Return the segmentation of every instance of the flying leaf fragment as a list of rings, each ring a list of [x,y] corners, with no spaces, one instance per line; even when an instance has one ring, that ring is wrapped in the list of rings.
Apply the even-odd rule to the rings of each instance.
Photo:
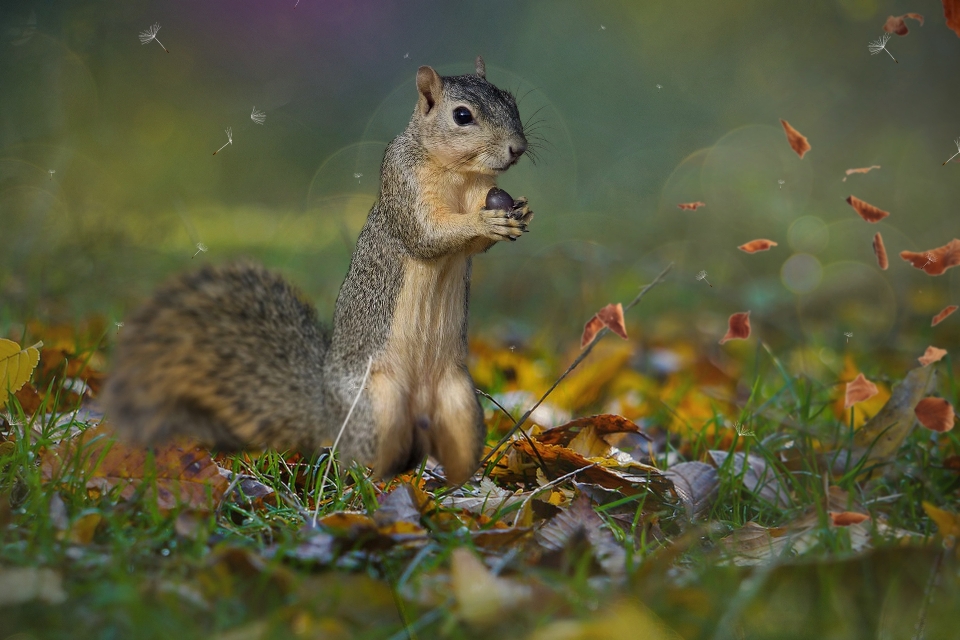
[[[887,270],[889,265],[887,253],[880,232],[877,232],[874,237],[873,242],[873,249],[877,259],[879,267],[883,270]]]
[[[869,167],[855,168],[847,169],[845,172],[845,176],[842,181],[846,182],[848,176],[855,174],[865,174],[869,172],[874,169],[879,169],[882,167],[878,165],[873,165]]]
[[[931,327],[937,326],[941,322],[960,308],[956,305],[951,305],[946,307],[932,318]]]
[[[698,202],[682,203],[678,204],[678,208],[685,210],[696,210],[700,207],[706,206],[704,202],[696,201]]]
[[[948,353],[946,350],[935,347],[931,345],[927,347],[924,354],[917,359],[923,367],[925,367],[940,360]]]
[[[773,247],[778,246],[778,243],[767,239],[756,239],[739,246],[738,247],[740,250],[750,254],[762,251],[766,251]]]
[[[839,526],[846,527],[851,525],[858,524],[870,519],[870,515],[856,512],[845,511],[841,512],[828,512],[833,526]]]
[[[41,343],[23,349],[15,342],[0,338],[0,409],[8,402],[8,394],[16,393],[29,379],[39,360],[39,347],[43,347]]]
[[[808,139],[791,126],[786,120],[779,119],[785,131],[788,142],[791,147],[798,155],[802,159],[806,152],[811,149]]]
[[[878,387],[872,382],[868,380],[861,373],[852,381],[847,383],[845,389],[844,408],[847,409],[855,404],[869,399],[875,396],[879,393]]]
[[[751,328],[749,319],[750,311],[734,313],[728,318],[728,331],[719,342],[721,345],[730,340],[741,339],[748,339],[751,333]]]
[[[955,418],[954,410],[951,404],[946,400],[942,398],[932,397],[928,397],[919,401],[914,411],[919,422],[925,427],[933,431],[941,433],[949,431],[953,429]]]
[[[947,269],[960,264],[960,239],[953,238],[947,245],[919,253],[908,251],[901,251],[900,257],[909,262],[915,267],[924,271],[929,275],[937,276],[943,274]]]
[[[581,348],[585,347],[592,342],[601,329],[605,327],[608,328],[622,338],[627,340],[627,335],[624,322],[623,309],[621,302],[616,304],[609,304],[599,310],[585,325],[581,340]]]
[[[883,26],[883,30],[889,33],[893,33],[900,36],[906,36],[909,30],[904,20],[906,18],[918,21],[922,27],[924,20],[923,15],[916,13],[907,13],[900,16],[889,16]]]
[[[495,624],[502,618],[503,614],[528,602],[532,595],[530,588],[515,581],[494,576],[479,558],[471,550],[459,546],[451,555],[451,586],[459,615],[467,622],[476,626],[487,626]]]
[[[960,37],[960,0],[941,0],[944,10],[944,14],[946,21],[946,25]]]
[[[880,209],[864,201],[859,199],[851,194],[846,200],[865,221],[872,223],[876,223],[890,215],[889,212]]]

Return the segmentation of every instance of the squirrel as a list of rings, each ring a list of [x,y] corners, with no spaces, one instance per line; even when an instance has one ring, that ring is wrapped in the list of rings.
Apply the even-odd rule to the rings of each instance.
[[[210,267],[175,278],[128,318],[116,348],[113,368],[103,392],[105,414],[120,435],[145,446],[179,434],[225,451],[251,448],[296,449],[313,455],[333,441],[344,424],[338,449],[343,457],[372,465],[379,476],[391,476],[415,467],[429,454],[442,464],[448,483],[461,484],[475,472],[485,438],[483,415],[467,365],[467,323],[472,256],[504,240],[517,240],[534,216],[523,197],[504,209],[501,199],[486,207],[497,176],[516,164],[528,146],[514,96],[486,80],[484,61],[478,56],[475,74],[443,77],[427,65],[417,70],[418,101],[407,128],[387,146],[382,164],[380,192],[361,231],[336,302],[332,330],[320,326],[314,308],[283,278],[250,261]]]

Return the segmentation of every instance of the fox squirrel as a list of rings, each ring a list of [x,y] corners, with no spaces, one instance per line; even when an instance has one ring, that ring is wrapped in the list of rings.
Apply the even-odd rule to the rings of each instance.
[[[482,413],[467,366],[467,324],[471,256],[523,233],[533,216],[523,197],[506,209],[501,198],[491,198],[495,208],[486,208],[484,200],[498,176],[516,163],[528,146],[514,97],[486,80],[483,60],[478,56],[475,75],[442,77],[427,65],[417,71],[418,102],[407,129],[387,146],[382,164],[380,193],[363,227],[337,299],[332,331],[319,326],[314,309],[284,280],[258,265],[244,262],[202,269],[169,282],[127,320],[116,350],[114,369],[104,390],[105,413],[122,435],[146,445],[173,435],[185,435],[225,450],[248,448],[295,448],[311,453],[332,442],[356,400],[338,450],[346,457],[372,464],[379,474],[390,475],[415,467],[427,454],[439,459],[450,483],[462,483],[475,471],[485,435]],[[369,379],[360,390],[369,361]]]

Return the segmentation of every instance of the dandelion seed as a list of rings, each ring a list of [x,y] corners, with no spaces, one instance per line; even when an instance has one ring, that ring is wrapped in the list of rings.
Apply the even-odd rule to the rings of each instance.
[[[261,125],[264,123],[266,116],[265,112],[259,111],[254,106],[250,118],[257,124]]]
[[[122,322],[116,322],[114,323],[117,329],[117,333],[119,333],[120,327],[121,329],[124,325],[124,323]]]
[[[606,28],[605,26],[601,24],[600,26],[600,30],[605,30]]]
[[[358,185],[360,182],[360,178],[364,175],[361,173],[354,173],[353,176],[358,181]]]
[[[886,33],[881,35],[879,39],[874,42],[872,42],[867,46],[872,56],[873,55],[877,54],[881,51],[885,51],[897,64],[898,62],[894,56],[886,49],[886,45],[892,35]]]
[[[196,243],[197,252],[191,257],[194,258],[202,252],[204,253],[208,251],[208,247],[204,244],[200,242]]]
[[[705,282],[712,288],[712,286],[707,279],[707,275],[706,271],[700,271],[696,276],[696,281],[701,281],[701,280]]]
[[[408,52],[403,56],[404,58],[405,59],[409,59],[409,52]]]
[[[221,148],[214,152],[213,155],[215,155],[224,148],[228,145],[232,145],[232,128],[226,128],[225,131],[228,138],[228,142],[224,144]]]
[[[852,332],[844,332],[844,336],[845,335],[847,339],[846,341],[848,344],[850,338],[854,335],[853,334]]]
[[[739,437],[750,437],[755,435],[755,433],[745,425],[739,422],[735,423],[735,429]]]
[[[960,155],[960,138],[954,141],[954,142],[958,149],[958,152],[952,156],[946,161],[944,162],[942,166],[944,166],[954,158],[958,155]]]
[[[139,38],[142,44],[147,44],[154,40],[169,54],[169,50],[157,39],[157,33],[161,27],[157,22],[145,31],[139,34]]]
[[[655,85],[658,90],[658,91],[662,89],[662,85],[658,84]]]
[[[52,170],[48,170],[48,172],[50,176],[50,180],[54,179],[53,178],[53,174],[57,171],[50,169]]]
[[[778,179],[778,181],[779,189],[782,190],[782,185],[785,184],[785,180],[781,179]]]

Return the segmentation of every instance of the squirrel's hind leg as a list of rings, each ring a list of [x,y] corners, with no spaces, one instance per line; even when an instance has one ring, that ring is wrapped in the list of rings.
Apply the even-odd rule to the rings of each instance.
[[[442,463],[449,484],[462,484],[476,471],[486,432],[482,409],[477,398],[472,378],[465,370],[458,367],[440,378],[435,394],[434,418],[430,427],[431,454]]]

